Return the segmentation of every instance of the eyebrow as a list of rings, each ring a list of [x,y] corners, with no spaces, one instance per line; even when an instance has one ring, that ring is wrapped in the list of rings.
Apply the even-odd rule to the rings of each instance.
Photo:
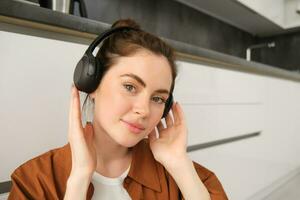
[[[138,76],[134,74],[130,73],[131,74],[124,74],[119,77],[126,77],[124,76],[130,77],[134,79],[138,82],[144,87],[146,87],[146,83]],[[160,93],[164,93],[169,94],[169,91],[165,89],[159,89],[154,92]]]

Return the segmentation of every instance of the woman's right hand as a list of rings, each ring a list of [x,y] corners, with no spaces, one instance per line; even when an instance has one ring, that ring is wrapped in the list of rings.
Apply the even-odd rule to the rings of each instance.
[[[81,196],[85,198],[85,193],[90,182],[92,175],[95,170],[97,165],[96,152],[93,143],[93,133],[94,135],[92,124],[88,123],[85,128],[83,128],[81,120],[80,102],[79,93],[76,87],[72,84],[72,90],[71,95],[69,115],[68,138],[69,144],[70,142],[72,161],[72,166],[70,175],[68,180],[67,187],[66,196],[71,197],[66,199],[71,199],[75,197],[78,199],[82,199],[78,197]],[[78,188],[83,191],[79,192]],[[75,191],[78,195],[74,195]],[[87,187],[82,187],[85,185]]]

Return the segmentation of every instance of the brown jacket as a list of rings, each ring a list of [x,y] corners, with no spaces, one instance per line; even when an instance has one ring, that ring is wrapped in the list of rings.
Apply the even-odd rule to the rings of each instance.
[[[29,199],[41,200],[44,199],[50,200],[63,199],[65,194],[67,181],[71,168],[71,158],[70,145],[68,144],[63,147],[51,150],[27,162],[16,169],[11,176],[12,182],[12,186],[8,200],[16,199],[18,200]],[[144,139],[133,148],[133,156],[130,170],[124,181],[123,185],[133,200],[145,199],[148,200],[174,200],[183,199],[179,189],[174,180],[162,165],[155,160],[149,146],[148,140]],[[215,174],[202,166],[194,162],[194,166],[200,178],[207,188],[211,196],[211,200],[226,200],[227,196]],[[89,186],[87,194],[87,199],[91,199],[94,190],[92,182]]]

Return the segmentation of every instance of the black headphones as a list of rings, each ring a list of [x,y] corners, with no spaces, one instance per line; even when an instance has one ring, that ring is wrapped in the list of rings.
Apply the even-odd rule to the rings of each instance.
[[[87,93],[91,93],[96,90],[99,84],[104,72],[104,66],[100,59],[93,56],[93,51],[98,45],[112,34],[116,32],[123,31],[127,31],[131,30],[138,31],[140,30],[132,27],[127,27],[119,27],[110,29],[105,31],[94,40],[90,45],[79,62],[77,64],[74,72],[73,79],[75,85],[77,89],[83,92]],[[171,108],[173,104],[173,97],[172,90],[165,104],[165,107],[162,118],[166,117]]]

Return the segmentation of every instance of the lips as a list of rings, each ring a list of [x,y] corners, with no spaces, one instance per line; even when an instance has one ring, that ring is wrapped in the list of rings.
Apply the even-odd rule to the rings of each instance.
[[[138,123],[132,123],[124,120],[120,120],[125,123],[130,130],[131,131],[136,133],[140,133],[141,131],[145,130],[145,127]]]

